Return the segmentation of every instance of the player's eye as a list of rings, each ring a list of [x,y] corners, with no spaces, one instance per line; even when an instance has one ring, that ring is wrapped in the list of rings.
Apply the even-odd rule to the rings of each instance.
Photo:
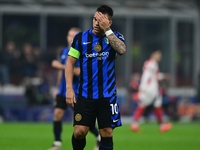
[[[97,21],[96,17],[92,18],[96,21]]]

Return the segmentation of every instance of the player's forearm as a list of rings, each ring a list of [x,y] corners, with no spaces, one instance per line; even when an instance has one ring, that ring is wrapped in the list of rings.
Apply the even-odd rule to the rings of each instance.
[[[65,66],[58,61],[57,60],[53,60],[52,63],[52,67],[57,68],[55,69],[60,69],[65,70]]]
[[[122,41],[118,38],[116,36],[112,31],[110,28],[107,28],[105,31],[105,33],[108,33],[106,35],[109,41],[109,42],[114,50],[120,55],[123,55],[126,51],[126,46],[123,41]]]

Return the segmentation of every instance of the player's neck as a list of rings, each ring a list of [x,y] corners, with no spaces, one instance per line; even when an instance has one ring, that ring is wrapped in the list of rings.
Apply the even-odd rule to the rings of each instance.
[[[157,63],[159,62],[157,59],[153,58],[151,60]]]
[[[150,58],[151,61],[157,62],[155,58],[151,57],[153,58]]]

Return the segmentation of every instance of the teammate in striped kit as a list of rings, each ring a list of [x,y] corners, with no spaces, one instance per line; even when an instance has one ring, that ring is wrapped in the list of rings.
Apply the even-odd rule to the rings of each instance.
[[[81,31],[79,28],[72,27],[68,32],[68,34],[66,38],[69,46],[64,48],[60,56],[60,61],[56,60],[53,60],[52,63],[52,67],[59,69],[58,74],[57,87],[57,91],[54,106],[55,107],[54,111],[53,128],[54,138],[55,140],[52,147],[48,150],[61,150],[62,145],[61,147],[62,139],[61,141],[62,125],[62,119],[66,110],[67,106],[65,98],[66,94],[66,89],[65,72],[65,68],[66,62],[68,58],[68,54],[70,46],[72,42],[73,38],[77,33]],[[76,90],[77,91],[80,71],[80,64],[79,60],[78,60],[75,65],[73,72],[74,73],[73,84],[73,88],[75,91],[76,96],[77,94]],[[99,147],[99,143],[100,139],[99,133],[95,126],[91,126],[93,127],[90,127],[90,131],[95,135],[97,139],[97,143],[96,148]]]
[[[66,101],[69,106],[74,107],[74,132],[72,138],[72,144],[74,150],[80,150],[84,149],[86,143],[85,136],[87,135],[90,126],[95,124],[96,118],[98,123],[100,135],[101,135],[100,150],[109,150],[113,149],[113,129],[116,127],[121,126],[121,121],[118,103],[117,100],[116,86],[115,75],[115,61],[117,52],[120,55],[124,54],[126,50],[123,35],[117,32],[113,32],[110,28],[112,23],[113,9],[106,5],[103,5],[98,7],[94,15],[93,20],[93,26],[90,30],[80,33],[75,36],[69,52],[68,57],[66,68],[66,80],[67,86]],[[78,59],[80,59],[80,72],[79,83],[78,96],[77,101],[72,87],[73,71],[74,65]]]
[[[142,115],[144,111],[147,106],[152,105],[154,106],[154,110],[157,117],[160,128],[159,127],[160,132],[164,132],[170,129],[171,129],[172,125],[170,123],[166,124],[163,123],[163,119],[162,102],[162,97],[159,91],[159,80],[160,80],[164,79],[165,75],[164,74],[159,72],[158,62],[161,60],[161,56],[162,56],[161,52],[159,50],[155,50],[151,55],[150,59],[146,60],[143,67],[143,71],[140,84],[139,87],[139,95],[138,93],[139,99],[139,103],[138,107],[135,112],[133,117],[134,121],[134,122],[130,127],[131,130],[136,132],[140,131],[139,122],[139,120]]]

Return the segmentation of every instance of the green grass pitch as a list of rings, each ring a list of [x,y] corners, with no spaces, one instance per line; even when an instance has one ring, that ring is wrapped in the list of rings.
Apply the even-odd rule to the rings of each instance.
[[[156,123],[149,123],[141,125],[143,131],[139,133],[134,133],[129,130],[129,125],[123,125],[122,127],[114,129],[114,150],[200,150],[200,123],[177,123],[173,124],[173,129],[165,133],[158,133],[158,127]],[[0,150],[46,150],[52,145],[53,141],[52,124],[50,123],[2,123],[0,126]],[[71,137],[73,130],[72,123],[64,123],[62,137],[63,141],[62,150],[72,150],[71,141]],[[87,142],[85,150],[93,150],[95,142],[95,138],[90,132],[87,136]]]

